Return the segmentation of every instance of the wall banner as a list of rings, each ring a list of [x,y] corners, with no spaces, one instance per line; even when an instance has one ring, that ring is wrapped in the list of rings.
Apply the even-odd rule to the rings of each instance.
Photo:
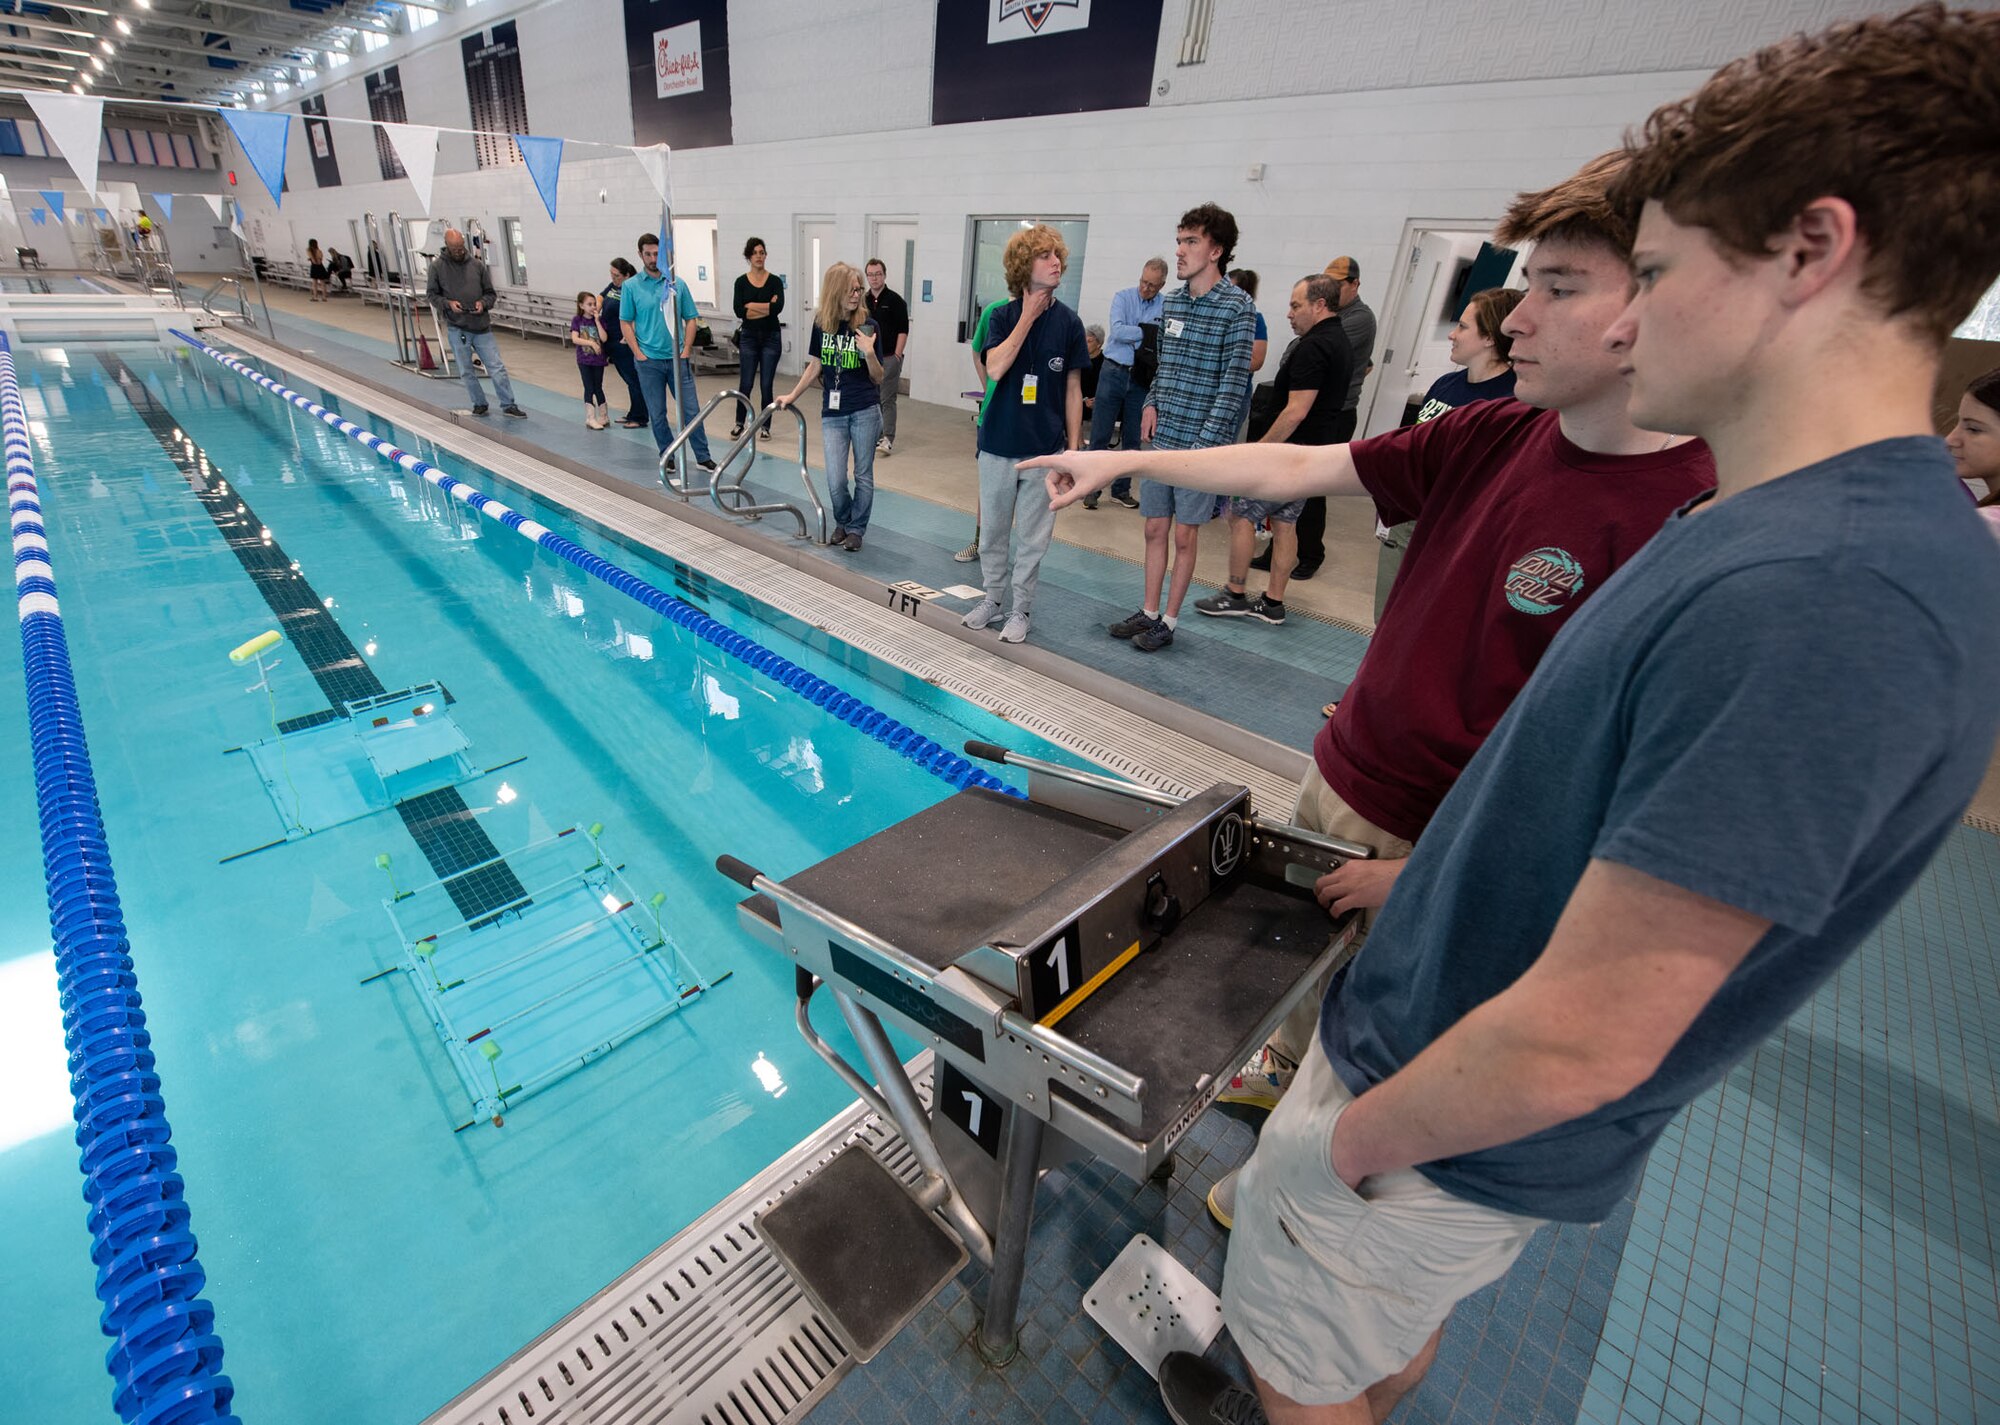
[[[301,107],[310,156],[317,186],[324,188],[341,186],[341,178],[331,139],[331,126],[325,118],[327,112],[325,96],[321,95],[302,100]]]
[[[379,71],[366,75],[364,82],[370,117],[378,123],[375,133],[379,168],[383,181],[406,177],[406,172],[387,134],[378,125],[382,123],[407,123],[407,110],[400,80],[399,65],[390,65]]]
[[[727,0],[625,0],[626,47],[636,146],[664,143],[676,149],[724,146],[732,143]]]
[[[935,34],[932,123],[943,124],[1147,106],[1149,102],[1164,0],[938,0]]]
[[[532,132],[526,107],[517,22],[508,21],[495,25],[490,32],[474,32],[461,40],[471,118],[477,164],[481,169],[521,163],[522,158],[511,134]]]

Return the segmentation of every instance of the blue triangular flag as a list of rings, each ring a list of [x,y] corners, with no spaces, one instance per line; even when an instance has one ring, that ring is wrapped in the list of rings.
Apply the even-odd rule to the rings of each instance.
[[[221,109],[220,113],[230,127],[250,164],[272,196],[276,204],[281,207],[285,165],[289,133],[289,114],[229,109]]]
[[[172,217],[173,202],[171,194],[157,193],[151,193],[151,197],[160,210],[165,220],[171,221]]]
[[[65,217],[65,208],[63,196],[59,191],[49,190],[40,190],[40,195],[59,222]]]
[[[108,210],[100,207],[94,210],[95,214],[100,222],[109,223],[110,217]]]
[[[46,224],[48,213],[44,208],[36,207],[31,209],[31,217],[34,223],[39,226]]]
[[[556,220],[557,202],[557,183],[564,140],[558,138],[534,137],[517,134],[513,136],[552,222]]]

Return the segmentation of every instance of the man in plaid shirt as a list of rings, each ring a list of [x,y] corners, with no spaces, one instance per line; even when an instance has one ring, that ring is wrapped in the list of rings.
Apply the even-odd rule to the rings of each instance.
[[[1250,371],[1255,323],[1252,299],[1225,276],[1239,233],[1233,216],[1212,202],[1185,212],[1177,228],[1176,273],[1187,285],[1165,296],[1161,325],[1159,366],[1144,406],[1141,440],[1159,450],[1200,449],[1234,442]],[[1141,483],[1140,511],[1145,520],[1145,584],[1140,611],[1110,626],[1109,633],[1150,654],[1172,644],[1181,606],[1193,576],[1200,528],[1214,516],[1214,495],[1147,479]],[[1162,615],[1161,592],[1167,574],[1169,526],[1174,548],[1172,574]]]

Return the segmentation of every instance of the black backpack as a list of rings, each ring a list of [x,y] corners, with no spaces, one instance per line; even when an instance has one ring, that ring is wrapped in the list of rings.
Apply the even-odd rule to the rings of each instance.
[[[1135,353],[1132,368],[1132,381],[1142,387],[1149,387],[1157,374],[1160,356],[1160,325],[1156,322],[1141,324],[1142,337],[1141,342]]]

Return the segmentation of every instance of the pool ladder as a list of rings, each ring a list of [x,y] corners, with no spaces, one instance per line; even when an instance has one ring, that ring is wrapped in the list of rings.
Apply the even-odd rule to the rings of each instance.
[[[706,493],[719,512],[747,522],[771,513],[788,513],[798,521],[800,536],[823,546],[829,543],[827,512],[813,482],[807,459],[807,422],[797,406],[774,403],[759,411],[744,393],[730,387],[711,398],[659,456],[660,479],[667,491],[690,501],[700,492],[704,473]],[[757,431],[779,412],[787,412],[797,420],[797,466],[800,480],[812,507],[812,520],[800,506],[787,501],[759,504],[743,484],[755,463],[754,453],[737,468],[737,458],[753,447]],[[744,421],[742,433],[721,456],[713,473],[690,469],[686,442],[716,408],[733,400],[739,407],[739,418]]]

